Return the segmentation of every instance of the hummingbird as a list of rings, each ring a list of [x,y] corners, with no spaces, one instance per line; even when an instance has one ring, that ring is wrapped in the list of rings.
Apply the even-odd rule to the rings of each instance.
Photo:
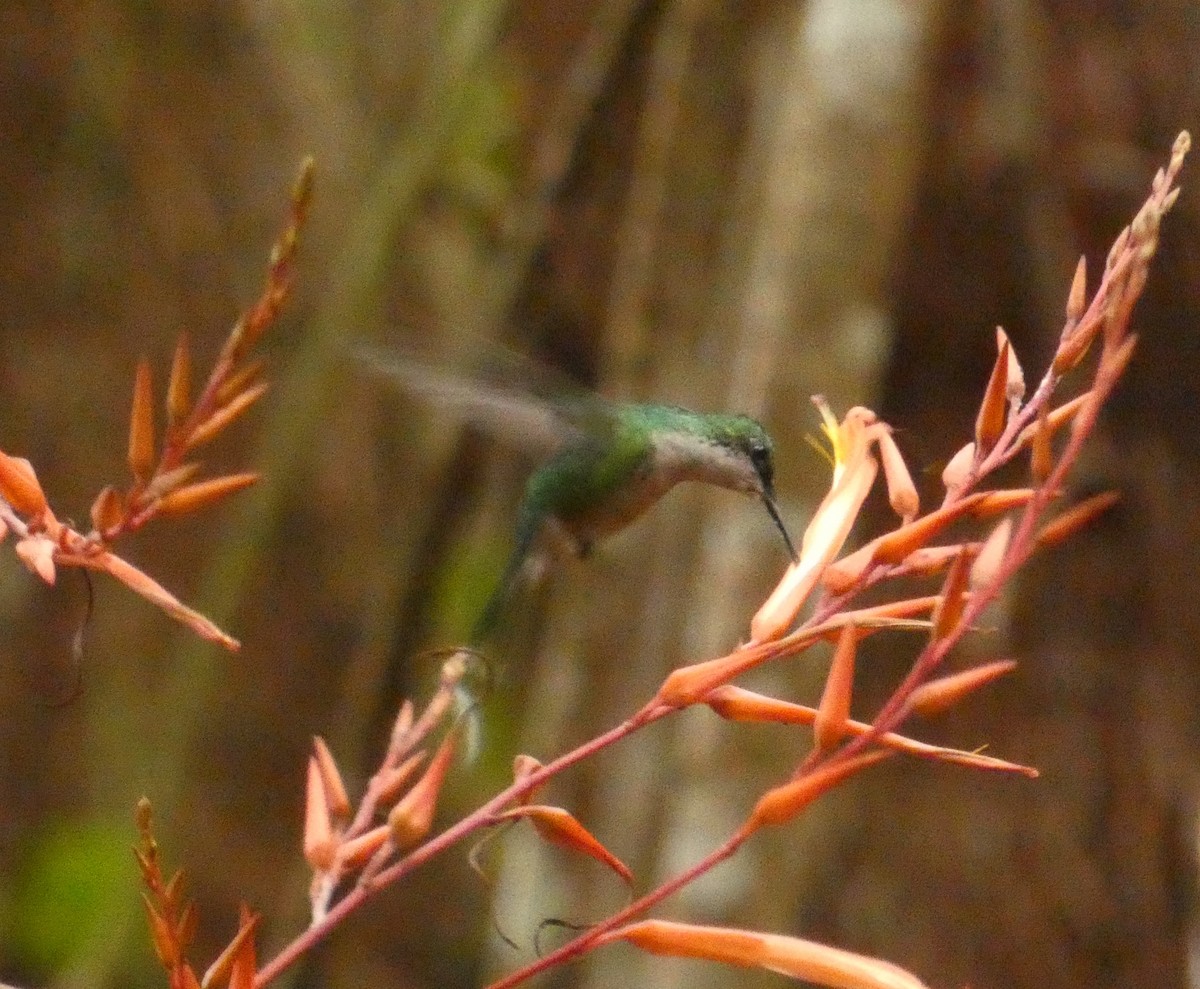
[[[553,452],[529,477],[517,513],[513,548],[499,581],[471,632],[471,645],[480,645],[492,635],[512,596],[526,562],[543,532],[565,545],[576,557],[585,558],[599,540],[628,527],[680,482],[699,481],[760,498],[794,563],[798,556],[779,512],[774,491],[773,442],[761,423],[746,414],[701,413],[670,405],[612,402],[590,393],[567,393],[554,397],[518,394],[500,388],[462,380],[396,353],[359,343],[354,355],[369,369],[446,404],[456,406],[482,427],[517,434],[525,445],[547,445]]]

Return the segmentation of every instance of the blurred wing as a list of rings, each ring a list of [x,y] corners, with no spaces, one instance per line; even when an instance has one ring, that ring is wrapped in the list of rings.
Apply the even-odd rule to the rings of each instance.
[[[414,355],[357,341],[349,349],[350,356],[357,366],[496,438],[540,457],[547,457],[569,442],[578,441],[598,429],[610,428],[611,416],[601,398],[571,395],[558,402],[525,392],[512,385],[473,380],[467,376],[443,369]]]

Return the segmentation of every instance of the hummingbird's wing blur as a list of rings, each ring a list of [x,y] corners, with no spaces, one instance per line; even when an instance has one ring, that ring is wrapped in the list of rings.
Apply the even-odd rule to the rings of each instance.
[[[580,388],[556,389],[560,393],[550,396],[551,387],[546,384],[549,373],[528,359],[507,355],[504,379],[492,381],[444,369],[422,356],[358,341],[348,351],[358,367],[474,426],[480,431],[529,453],[533,458],[546,458],[566,445],[614,429],[615,414],[609,402]],[[519,365],[530,365],[527,373]],[[493,377],[500,377],[493,368]]]

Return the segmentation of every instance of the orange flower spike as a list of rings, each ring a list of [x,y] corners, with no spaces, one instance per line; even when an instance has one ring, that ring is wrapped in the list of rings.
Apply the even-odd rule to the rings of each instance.
[[[848,624],[841,633],[834,654],[814,724],[814,737],[818,751],[832,751],[847,733],[853,687],[855,660],[858,637],[854,624]]]
[[[941,602],[932,615],[931,640],[937,641],[951,634],[957,626],[965,608],[967,591],[970,575],[971,554],[964,548],[952,565],[945,578],[941,592]]]
[[[260,920],[260,916],[243,914],[243,919],[235,936],[208,969],[200,981],[201,989],[209,989],[228,980],[237,958],[245,949],[247,942],[251,945],[251,958],[253,958],[253,940]]]
[[[144,357],[137,363],[131,413],[128,452],[128,463],[135,479],[140,484],[145,484],[152,474],[156,457],[152,382],[149,362]]]
[[[876,422],[874,413],[860,407],[851,408],[840,425],[823,399],[814,398],[823,419],[823,429],[832,446],[834,466],[831,488],[812,518],[803,538],[799,561],[788,568],[778,586],[754,617],[751,624],[751,641],[766,642],[777,638],[786,631],[826,567],[836,558],[847,538],[878,472],[878,463],[869,448],[873,437],[868,428]]]
[[[13,457],[0,451],[0,495],[18,513],[27,517],[41,517],[48,509],[48,504],[31,463],[25,458]]]
[[[1015,661],[1005,660],[985,664],[930,681],[917,687],[910,696],[908,707],[914,714],[923,717],[933,717],[951,708],[967,695],[1012,672],[1018,666]]]
[[[173,360],[166,398],[166,405],[169,431],[176,431],[182,424],[190,411],[191,389],[191,372],[192,368],[187,333],[180,333]]]
[[[633,876],[630,870],[583,826],[577,819],[563,808],[544,805],[526,805],[497,815],[496,821],[528,819],[540,836],[547,841],[559,847],[591,857],[612,870],[628,885],[633,883]]]
[[[1087,499],[1067,509],[1043,527],[1037,536],[1037,544],[1041,547],[1055,545],[1087,525],[1106,512],[1121,500],[1120,492],[1105,492]]]
[[[912,521],[918,513],[920,506],[918,493],[909,471],[890,431],[886,428],[879,430],[876,434],[877,443],[883,468],[891,507],[904,523]]]
[[[156,506],[157,514],[164,516],[176,516],[183,515],[207,506],[233,493],[246,489],[254,484],[261,478],[257,472],[247,472],[208,480],[179,488],[162,496]]]
[[[645,920],[619,928],[603,936],[599,943],[606,944],[619,939],[652,954],[702,959],[751,968],[759,968],[832,989],[926,989],[925,985],[911,973],[889,962],[795,937],[729,928],[711,927],[660,920]]]
[[[455,737],[452,733],[446,736],[424,774],[388,813],[388,823],[393,841],[399,850],[411,847],[422,839],[430,830],[439,794],[455,750]]]
[[[333,863],[337,846],[326,791],[317,757],[310,756],[308,764],[303,842],[304,857],[315,872],[327,872]]]
[[[356,869],[365,866],[390,837],[391,831],[388,825],[382,824],[352,839],[346,840],[338,847],[336,861],[337,866],[341,869]]]
[[[320,772],[325,791],[330,814],[335,818],[346,818],[350,815],[352,808],[342,777],[329,747],[321,736],[314,736],[314,753]]]
[[[225,405],[217,410],[186,437],[186,447],[190,449],[207,443],[227,427],[263,396],[269,387],[269,383],[263,382],[252,386],[235,396]]]
[[[882,750],[874,750],[821,766],[769,791],[761,797],[742,827],[743,834],[748,835],[765,826],[778,826],[788,823],[814,801],[852,776],[887,758],[892,753]]]
[[[1001,436],[1005,425],[1008,396],[1009,344],[1005,337],[1001,344],[977,417],[975,428],[975,440],[978,451],[983,455],[989,453]]]

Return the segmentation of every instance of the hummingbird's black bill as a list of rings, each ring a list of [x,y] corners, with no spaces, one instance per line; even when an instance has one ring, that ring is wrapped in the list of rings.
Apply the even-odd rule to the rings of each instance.
[[[762,495],[763,502],[767,510],[780,532],[784,541],[792,563],[796,563],[800,560],[779,513],[773,497],[770,493],[764,491]]]

